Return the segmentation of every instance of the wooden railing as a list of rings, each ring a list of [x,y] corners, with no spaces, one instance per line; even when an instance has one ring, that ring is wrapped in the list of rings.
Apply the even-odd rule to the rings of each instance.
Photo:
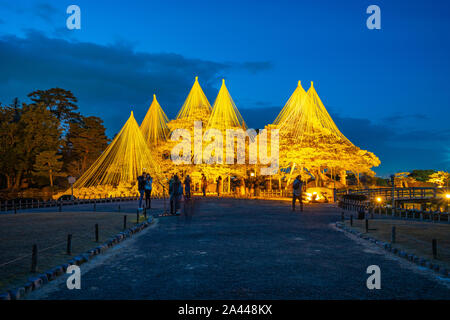
[[[20,199],[3,201],[0,202],[0,211],[12,211],[17,212],[17,210],[30,209],[37,208],[60,207],[70,205],[94,204],[130,201],[135,201],[140,198],[137,196],[128,196],[126,197],[111,197],[91,199],[57,200],[50,200],[46,201],[36,200],[29,199],[29,200]],[[159,197],[151,197],[154,199]]]
[[[348,194],[357,195],[362,195],[366,196],[370,200],[375,200],[379,197],[383,199],[383,201],[388,201],[393,199],[396,200],[410,200],[431,199],[435,199],[437,195],[438,188],[434,187],[411,187],[407,188],[383,188],[361,189],[354,189],[336,190],[336,198],[339,199],[344,195]]]

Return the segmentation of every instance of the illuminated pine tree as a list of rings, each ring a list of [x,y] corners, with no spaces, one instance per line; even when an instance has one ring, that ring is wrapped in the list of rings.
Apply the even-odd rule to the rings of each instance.
[[[144,172],[152,174],[155,190],[158,194],[158,184],[162,183],[163,179],[160,173],[160,168],[154,160],[151,152],[133,115],[132,111],[130,116],[120,131],[102,154],[80,178],[74,184],[74,193],[79,196],[87,194],[88,196],[101,195],[117,195],[124,194],[128,195],[137,193],[137,177]]]
[[[155,95],[153,95],[153,100],[143,121],[141,124],[140,128],[143,134],[144,138],[150,146],[154,146],[166,141],[169,135],[169,128],[167,125],[168,119],[166,115],[157,100]]]

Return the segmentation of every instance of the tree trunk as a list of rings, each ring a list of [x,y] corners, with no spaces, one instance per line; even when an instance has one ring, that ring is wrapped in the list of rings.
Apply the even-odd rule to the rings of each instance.
[[[17,174],[15,178],[15,182],[13,188],[15,190],[16,190],[20,187],[23,171],[24,170],[20,170]]]
[[[340,173],[340,182],[345,186],[347,186],[346,179],[346,172],[345,170],[341,170]]]
[[[50,184],[52,188],[53,186],[53,178],[52,171],[50,168],[49,172]]]
[[[11,179],[10,175],[4,175],[6,176],[7,184],[7,189],[11,189]]]
[[[315,170],[316,172],[315,186],[318,187],[319,187],[320,173],[320,168]]]

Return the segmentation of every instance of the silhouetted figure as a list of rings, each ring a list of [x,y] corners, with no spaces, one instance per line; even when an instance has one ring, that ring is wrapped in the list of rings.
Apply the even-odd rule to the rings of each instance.
[[[216,191],[218,196],[220,196],[221,184],[222,180],[221,176],[219,176],[216,181]]]
[[[137,178],[138,184],[138,190],[140,194],[139,203],[139,209],[142,209],[142,203],[145,191],[146,175],[146,174],[144,171],[143,174]]]
[[[201,185],[202,191],[204,198],[206,195],[207,181],[206,177],[202,172]]]
[[[145,184],[145,192],[146,208],[149,209],[151,208],[151,201],[152,183],[152,178],[149,173],[146,175]]]
[[[292,211],[295,211],[295,204],[297,199],[299,200],[300,204],[300,211],[304,211],[303,210],[302,191],[303,183],[300,175],[298,175],[295,180],[293,184],[293,192],[292,207]]]
[[[189,175],[187,175],[184,181],[185,193],[185,197],[188,201],[191,197],[191,185],[192,181]]]
[[[179,208],[179,202],[181,198],[182,192],[182,187],[181,182],[176,174],[170,181],[169,183],[170,203],[170,208],[171,214],[175,214],[176,213],[178,208]]]

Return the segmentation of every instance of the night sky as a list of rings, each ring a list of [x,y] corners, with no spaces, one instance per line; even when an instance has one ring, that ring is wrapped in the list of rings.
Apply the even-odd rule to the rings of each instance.
[[[94,115],[103,118],[110,137],[117,133],[133,109],[138,123],[142,121],[154,93],[170,119],[176,115],[197,75],[209,101],[213,104],[223,77],[236,104],[249,127],[260,128],[274,120],[301,79],[306,91],[312,80],[319,95],[341,131],[355,144],[376,154],[383,164],[375,170],[378,176],[415,169],[433,169],[450,170],[450,52],[450,1],[324,1],[233,1],[58,1],[0,1],[0,103],[9,104],[15,96],[27,103],[26,94],[36,89],[59,87],[70,90],[78,97],[80,110],[85,115]],[[81,30],[67,30],[66,25],[66,7],[76,3],[81,9]],[[381,30],[369,30],[366,26],[366,7],[376,3],[381,9]]]

